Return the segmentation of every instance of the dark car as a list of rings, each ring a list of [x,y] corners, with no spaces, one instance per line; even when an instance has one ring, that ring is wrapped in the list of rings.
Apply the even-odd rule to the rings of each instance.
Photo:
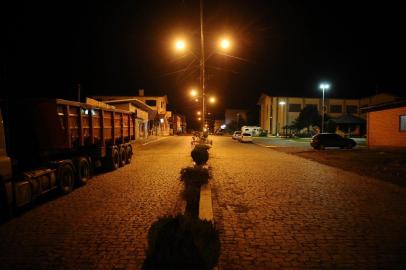
[[[354,140],[347,138],[345,138],[337,134],[333,133],[322,133],[316,135],[312,137],[310,144],[314,149],[323,149],[326,147],[338,147],[347,149],[351,149],[356,146],[356,142]]]

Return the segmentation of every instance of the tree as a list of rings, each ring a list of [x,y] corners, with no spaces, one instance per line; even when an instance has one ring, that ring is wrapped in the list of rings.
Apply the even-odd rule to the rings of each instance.
[[[299,130],[304,129],[302,128],[307,128],[308,133],[309,131],[311,126],[320,126],[321,122],[321,116],[318,111],[317,107],[313,106],[305,106],[301,111],[298,117],[297,117],[293,123],[294,127]]]

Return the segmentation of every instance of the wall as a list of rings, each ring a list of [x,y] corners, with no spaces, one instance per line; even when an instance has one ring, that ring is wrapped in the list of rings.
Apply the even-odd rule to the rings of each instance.
[[[406,147],[406,131],[400,131],[400,115],[406,115],[406,107],[401,107],[399,108],[389,109],[378,111],[368,112],[367,127],[367,133],[368,145],[371,147],[377,147],[381,146],[392,147]]]

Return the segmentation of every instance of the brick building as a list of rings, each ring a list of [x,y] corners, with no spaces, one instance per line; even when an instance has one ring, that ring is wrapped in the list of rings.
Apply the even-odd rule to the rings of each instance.
[[[406,100],[392,102],[369,106],[361,109],[362,111],[367,113],[367,141],[369,147],[397,147],[406,148]]]

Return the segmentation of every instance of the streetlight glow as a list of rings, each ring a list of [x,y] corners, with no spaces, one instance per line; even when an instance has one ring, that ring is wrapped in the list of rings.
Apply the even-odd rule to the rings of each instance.
[[[220,42],[220,47],[223,49],[227,49],[229,48],[231,44],[229,39],[222,39]]]
[[[192,97],[196,97],[198,93],[197,92],[195,89],[193,89],[190,91],[190,94]]]
[[[197,115],[201,115],[201,112],[199,111],[198,110]]]
[[[286,104],[286,102],[285,101],[281,101],[280,100],[279,105],[283,105],[282,106]]]
[[[216,102],[216,98],[214,97],[210,97],[209,102],[213,104]]]
[[[324,90],[328,90],[330,88],[330,84],[326,83],[321,83],[319,87],[321,89],[324,91]]]
[[[182,40],[177,40],[175,44],[175,48],[178,50],[182,50],[185,49],[186,45],[186,43]]]

